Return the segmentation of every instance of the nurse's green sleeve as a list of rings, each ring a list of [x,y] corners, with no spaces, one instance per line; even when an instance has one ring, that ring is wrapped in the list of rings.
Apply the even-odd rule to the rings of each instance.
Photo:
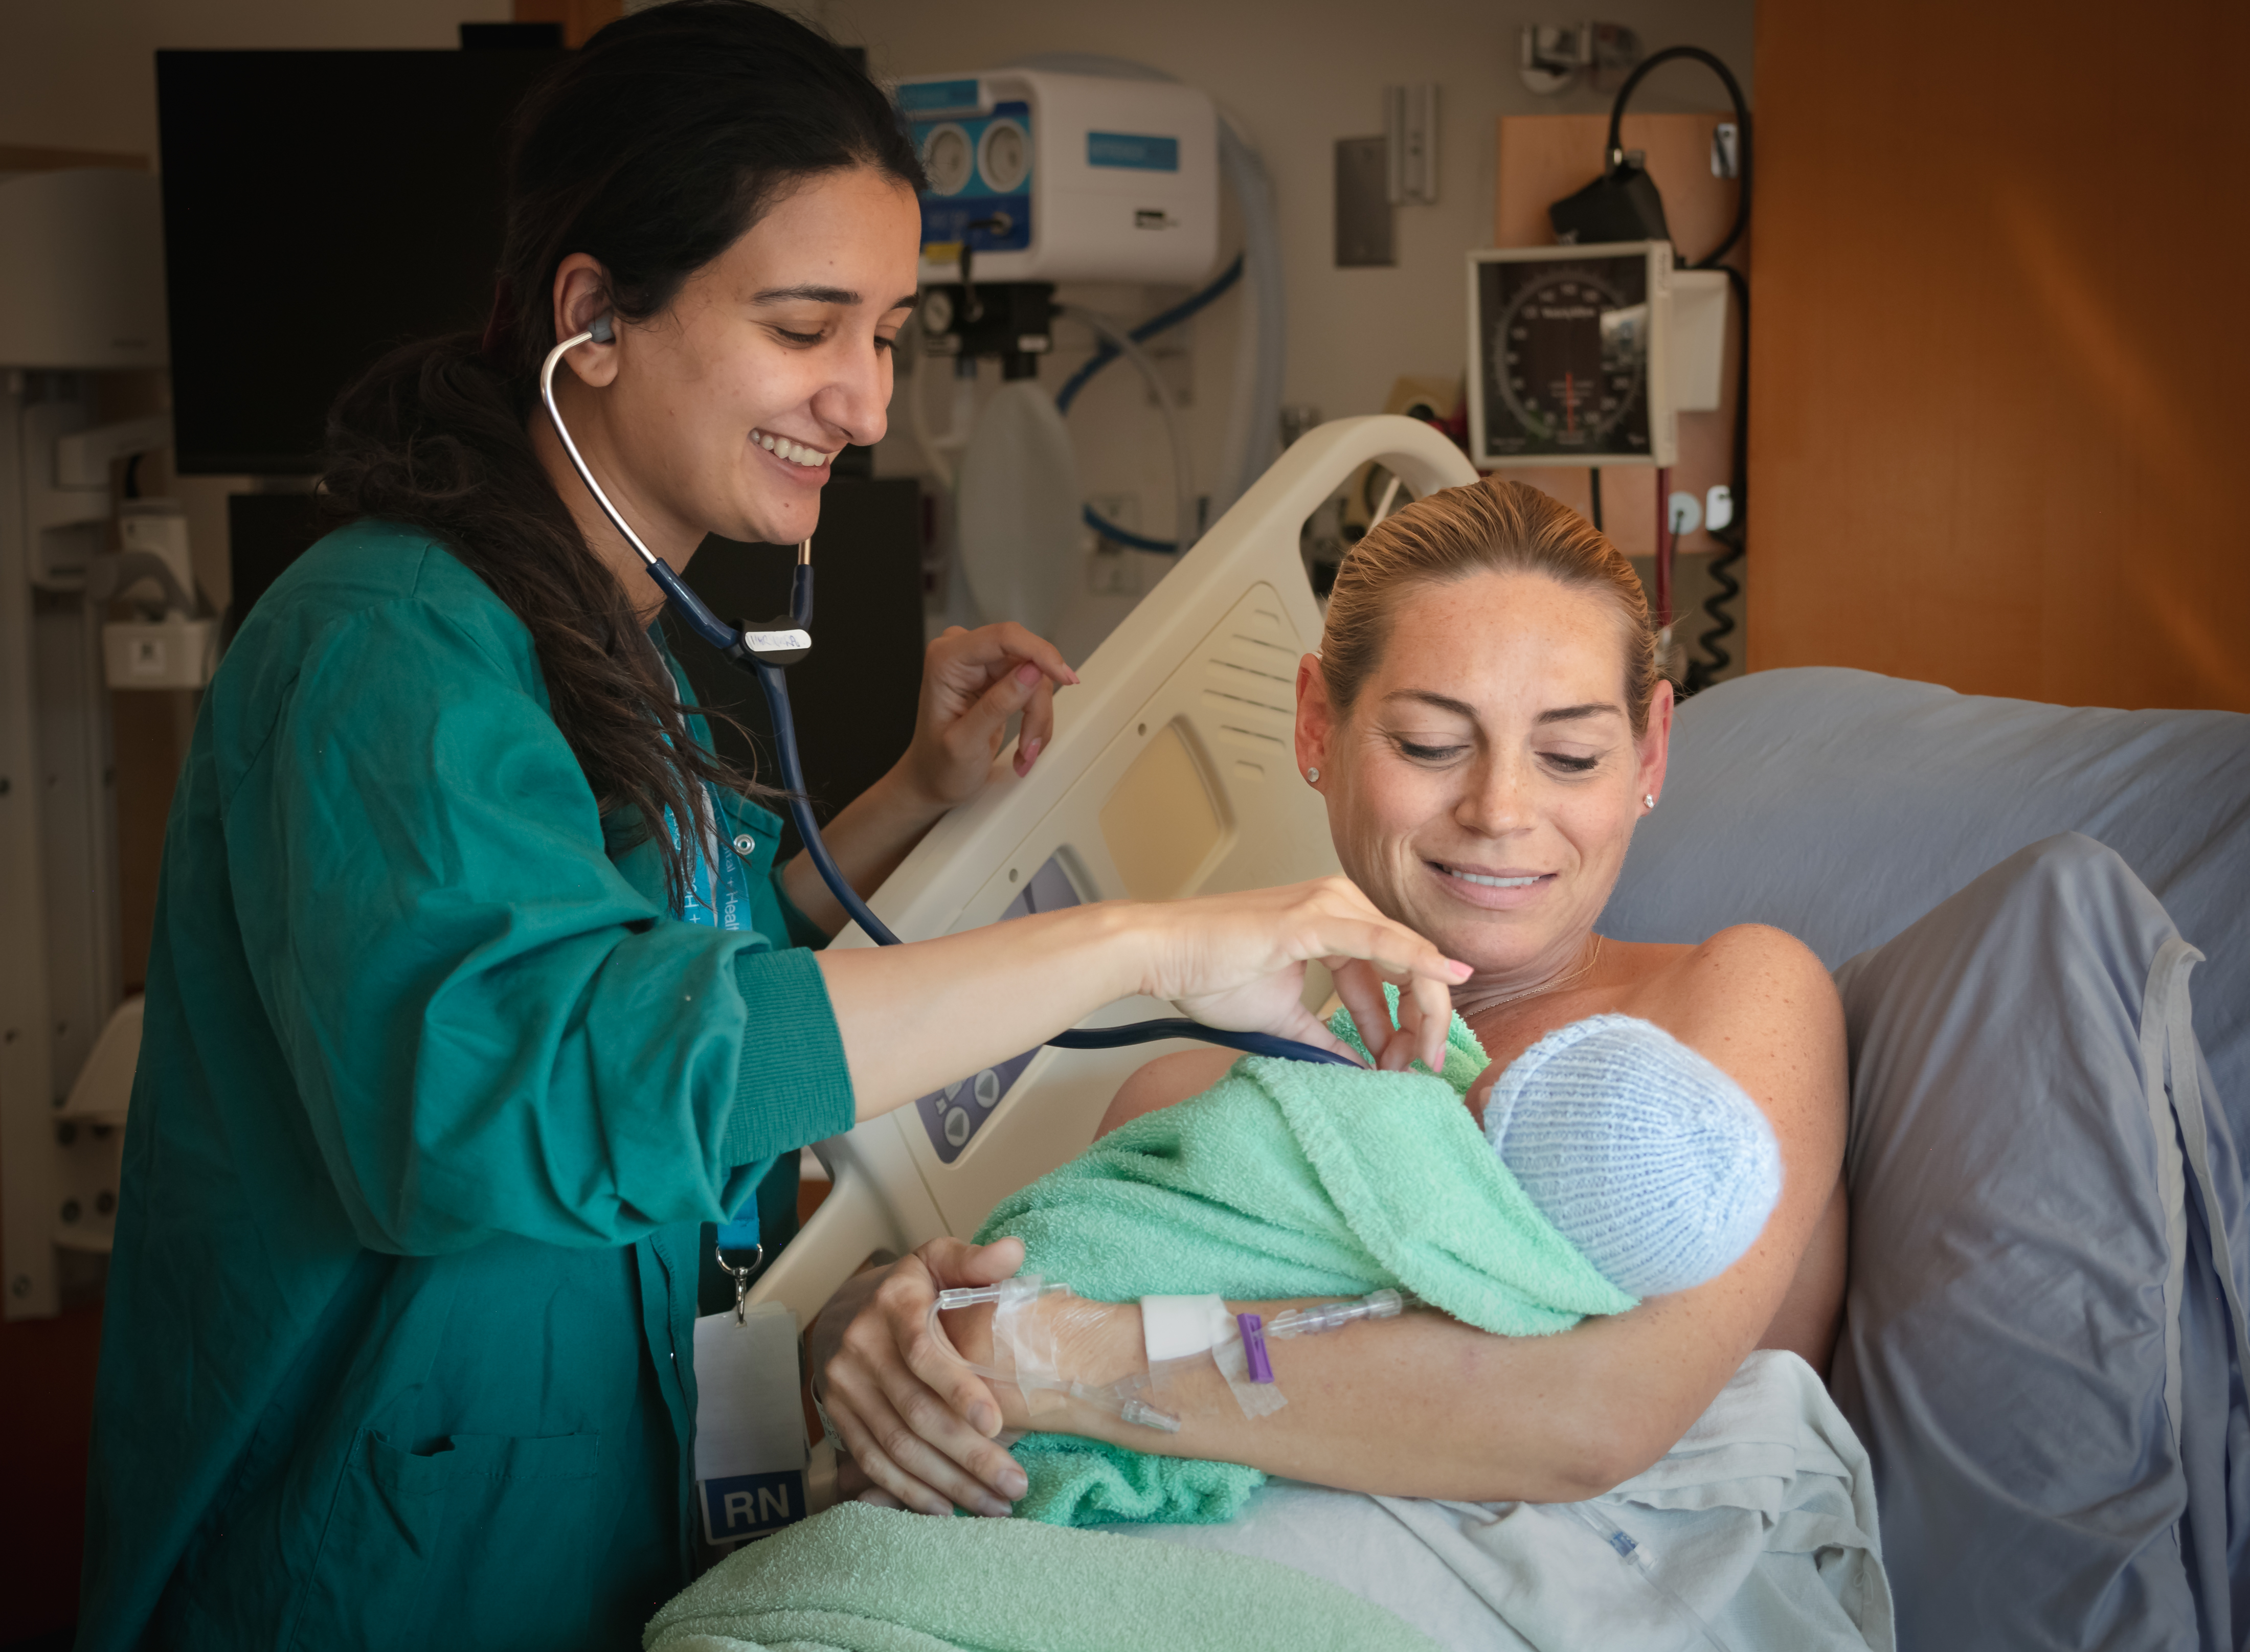
[[[622,1243],[671,1222],[724,1219],[742,1168],[851,1127],[853,1104],[834,1016],[812,956],[757,934],[683,925],[626,881],[605,854],[596,798],[545,706],[528,640],[512,621],[407,597],[345,614],[314,637],[262,748],[241,768],[224,815],[235,899],[261,995],[288,1057],[314,1139],[365,1244],[420,1255],[464,1248],[497,1232],[587,1246]]]

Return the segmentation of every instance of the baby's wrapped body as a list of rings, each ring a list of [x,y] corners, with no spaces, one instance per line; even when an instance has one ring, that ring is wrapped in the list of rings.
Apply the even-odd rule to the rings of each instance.
[[[1722,1070],[1652,1024],[1611,1014],[1559,1029],[1513,1063],[1492,1088],[1482,1139],[1462,1098],[1487,1064],[1483,1050],[1458,1017],[1451,1028],[1444,1071],[1392,1074],[1248,1057],[1204,1094],[1132,1121],[996,1208],[978,1239],[1023,1238],[1026,1270],[1101,1301],[1213,1291],[1232,1300],[1356,1296],[1390,1287],[1497,1335],[1543,1335],[1716,1276],[1748,1249],[1770,1213],[1779,1191],[1778,1147],[1758,1107]],[[1032,1483],[1017,1512],[1061,1525],[1225,1520],[1264,1478],[1242,1465],[1146,1456],[1066,1435],[1031,1434],[1015,1448]],[[1336,1031],[1356,1045],[1347,1015],[1337,1015]]]

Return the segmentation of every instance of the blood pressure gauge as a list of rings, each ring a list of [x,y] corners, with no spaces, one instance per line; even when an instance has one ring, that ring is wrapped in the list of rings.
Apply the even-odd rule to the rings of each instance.
[[[1477,251],[1469,257],[1471,458],[1479,466],[1670,465],[1676,456],[1676,418],[1667,392],[1672,251],[1667,242]]]

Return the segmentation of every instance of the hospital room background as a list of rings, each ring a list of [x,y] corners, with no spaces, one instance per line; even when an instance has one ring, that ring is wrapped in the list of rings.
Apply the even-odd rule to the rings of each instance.
[[[988,174],[1021,166],[985,141],[996,99],[1063,96],[1075,76],[1157,78],[1216,110],[1218,147],[1177,163],[1178,237],[1208,247],[1139,273],[1011,274],[1010,225],[926,217],[925,303],[901,350],[888,436],[839,465],[821,522],[832,649],[805,665],[800,716],[815,806],[834,808],[888,766],[908,736],[922,643],[947,623],[1022,618],[1084,663],[1287,448],[1333,420],[1398,414],[1595,516],[1638,568],[1666,620],[1665,670],[1694,696],[1773,671],[1827,666],[2055,706],[2250,712],[2243,474],[2250,235],[2231,198],[2250,146],[2225,110],[2250,36],[2240,9],[2215,3],[1607,0],[1594,16],[1532,0],[1217,0],[804,1],[796,7],[893,83],[932,157],[949,124]],[[266,405],[334,354],[314,338],[330,295],[284,291],[265,254],[369,232],[322,180],[364,176],[349,128],[364,114],[393,128],[381,166],[492,168],[495,100],[618,12],[613,0],[14,0],[0,12],[0,1649],[70,1643],[104,1264],[166,809],[203,686],[248,603],[314,536],[311,427]],[[1602,181],[1612,104],[1636,65],[1672,46],[1699,47],[1737,83],[1748,123],[1709,60],[1674,58],[1634,87],[1620,145],[1661,195],[1662,231],[1578,237],[1639,244],[1624,276],[1669,288],[1639,369],[1670,401],[1641,424],[1521,467],[1543,411],[1481,378],[1529,285],[1565,274],[1550,209]],[[232,52],[307,52],[365,105],[275,114],[307,134],[286,162],[195,150],[195,102],[280,92]],[[1299,527],[1294,561],[1316,602],[1349,547],[1398,497],[1399,475],[1367,462],[1324,484]],[[725,613],[777,612],[785,565],[768,551],[712,547],[692,580]],[[466,327],[484,319],[452,257],[412,257],[385,273],[428,272],[394,313]],[[713,661],[687,661],[699,691],[763,731],[763,709]],[[252,244],[242,256],[179,241],[188,201]],[[2180,926],[2208,953],[2240,932],[2240,906]],[[809,1159],[800,1210],[817,1209],[829,1174]],[[381,343],[355,319],[336,329],[349,351]],[[959,241],[988,272],[961,286]],[[463,80],[430,54],[478,59]]]

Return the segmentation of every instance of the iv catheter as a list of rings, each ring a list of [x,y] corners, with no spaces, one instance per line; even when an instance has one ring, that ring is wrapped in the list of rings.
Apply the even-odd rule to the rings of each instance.
[[[809,654],[814,594],[810,539],[801,542],[792,575],[790,613],[757,630],[730,626],[720,620],[669,566],[648,549],[597,482],[559,414],[552,388],[555,370],[567,352],[584,343],[614,341],[613,320],[604,314],[587,330],[557,343],[546,355],[540,373],[540,392],[551,422],[574,468],[608,520],[642,560],[646,570],[688,627],[734,664],[756,675],[768,706],[785,790],[785,807],[821,879],[851,919],[878,945],[894,946],[901,942],[852,888],[825,849],[810,804],[790,706],[784,669]],[[1199,1041],[1249,1053],[1346,1066],[1357,1064],[1334,1052],[1273,1035],[1214,1029],[1185,1017],[1169,1017],[1116,1027],[1067,1029],[1046,1042],[1058,1049],[1104,1050],[1177,1038]]]

